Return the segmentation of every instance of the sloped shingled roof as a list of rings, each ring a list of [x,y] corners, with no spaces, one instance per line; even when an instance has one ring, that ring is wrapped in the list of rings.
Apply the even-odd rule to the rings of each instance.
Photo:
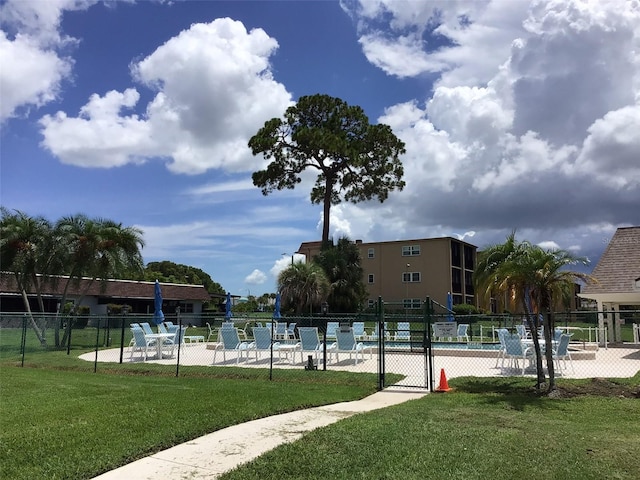
[[[606,249],[592,273],[599,283],[585,285],[582,293],[586,296],[593,294],[634,293],[639,292],[635,286],[640,275],[640,226],[617,228]]]
[[[79,285],[70,284],[68,295],[77,296],[84,294],[91,296],[113,298],[154,299],[154,282],[135,281],[123,280],[91,281],[91,279],[82,279]],[[208,301],[211,297],[203,285],[189,285],[183,284],[161,283],[162,295],[164,300],[195,301]],[[47,296],[61,297],[68,277],[58,277],[58,284],[46,282],[43,286],[43,294]],[[19,293],[13,275],[6,272],[0,272],[0,293]],[[36,292],[27,292],[31,294]]]

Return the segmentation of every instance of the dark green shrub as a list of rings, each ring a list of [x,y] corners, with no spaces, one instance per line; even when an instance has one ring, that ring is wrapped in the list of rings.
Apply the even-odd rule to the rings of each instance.
[[[455,314],[460,315],[473,315],[481,313],[481,312],[478,308],[473,305],[469,304],[458,304],[453,306],[453,310]]]

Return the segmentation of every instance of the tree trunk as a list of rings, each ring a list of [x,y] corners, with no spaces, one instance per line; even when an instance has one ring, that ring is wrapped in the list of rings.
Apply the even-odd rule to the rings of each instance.
[[[548,391],[549,393],[556,389],[555,380],[555,374],[553,358],[552,343],[552,334],[554,329],[552,319],[551,313],[548,312],[544,320],[544,336],[546,348],[545,349],[545,354],[547,366],[549,377],[549,382]]]
[[[21,293],[25,307],[27,311],[28,317],[30,319],[30,323],[41,345],[42,346],[46,346],[46,339],[43,335],[34,318],[29,303],[28,296],[25,289],[21,287]]]
[[[325,171],[326,178],[325,185],[325,191],[323,205],[323,221],[322,244],[323,248],[329,241],[330,219],[331,197],[333,185],[333,180],[331,176]]]
[[[546,380],[543,368],[540,345],[538,335],[537,322],[533,314],[528,307],[523,295],[523,305],[527,321],[532,337],[536,359],[536,368],[537,376],[536,389],[539,389],[541,385],[545,384]]]

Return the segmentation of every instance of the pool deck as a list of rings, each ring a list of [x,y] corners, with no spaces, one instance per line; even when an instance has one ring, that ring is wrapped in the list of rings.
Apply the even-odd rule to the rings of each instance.
[[[586,352],[572,352],[574,372],[569,365],[564,374],[564,378],[604,378],[631,377],[640,370],[640,344],[623,344]],[[435,349],[434,354],[433,367],[435,372],[445,369],[448,378],[467,376],[488,377],[495,376],[516,375],[518,372],[502,367],[497,351]],[[425,363],[423,354],[398,351],[387,351],[385,361],[386,371],[406,375],[404,383],[415,385],[410,377],[424,378]],[[214,356],[213,343],[185,343],[180,352],[180,366],[206,365],[212,365]],[[364,360],[355,365],[347,354],[341,354],[339,362],[331,362],[327,364],[327,370],[340,370],[376,373],[378,368],[378,355],[374,352],[370,358],[368,353],[364,355]],[[253,355],[248,361],[243,358],[238,365],[236,352],[227,352],[226,361],[222,361],[222,355],[218,351],[215,366],[238,366],[248,368],[269,368],[270,364],[268,355],[262,353],[257,362]],[[294,364],[282,354],[282,360],[274,359],[273,368],[303,368],[305,363],[301,361],[300,354],[296,352]],[[98,352],[98,362],[106,362],[119,363],[120,349],[105,349]],[[176,365],[177,359],[175,354],[174,357],[160,360],[148,359],[147,363],[155,364]],[[92,362],[95,360],[95,351],[80,356],[81,359]],[[130,350],[125,347],[123,363],[129,364]],[[133,360],[136,364],[141,362],[140,355],[136,353]],[[530,369],[524,374],[535,374]]]

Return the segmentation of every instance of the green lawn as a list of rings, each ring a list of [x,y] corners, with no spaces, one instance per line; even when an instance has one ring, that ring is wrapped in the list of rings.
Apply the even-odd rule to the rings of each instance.
[[[611,398],[588,396],[560,399],[541,398],[531,392],[529,379],[458,379],[451,382],[458,389],[446,394],[437,394],[386,409],[352,417],[331,426],[314,431],[300,441],[279,447],[250,463],[222,476],[222,480],[277,479],[421,479],[507,480],[529,478],[567,480],[640,479],[640,401],[636,398]],[[640,383],[640,374],[629,382]]]
[[[565,399],[539,398],[531,389],[531,379],[455,379],[449,382],[456,390],[446,394],[435,394],[402,405],[357,416],[313,432],[293,444],[283,446],[224,476],[225,480],[278,478],[291,479],[422,479],[426,478],[469,479],[508,479],[529,477],[557,479],[640,478],[640,401],[636,398],[579,396]],[[0,371],[0,459],[0,479],[85,479],[160,450],[232,424],[300,408],[360,398],[372,392],[374,383],[370,375],[329,372],[290,371],[288,375],[270,383],[265,372],[256,369],[210,368],[207,373],[178,378],[166,375],[149,375],[152,371],[132,370],[125,374],[92,374],[64,368],[22,368],[4,365]],[[586,381],[561,380],[561,385],[588,385]],[[620,381],[632,385],[640,385],[640,375]]]
[[[31,344],[28,367],[20,368],[11,336],[5,331],[0,340],[0,479],[86,479],[152,453],[233,424],[301,408],[361,398],[374,392],[377,375],[330,371],[279,370],[271,382],[267,370],[226,367],[182,367],[178,379],[174,369],[152,364],[101,365],[97,375],[87,370],[87,363],[63,351],[47,351]],[[313,432],[297,442],[279,448],[223,477],[227,479],[397,479],[507,479],[531,477],[553,479],[640,479],[640,399],[632,398],[589,396],[555,399],[538,397],[531,389],[531,378],[502,378],[498,379],[451,379],[455,392],[430,395],[420,400],[355,417]],[[558,385],[589,389],[589,381],[558,379]],[[619,380],[640,391],[640,372],[634,378]],[[387,376],[391,384],[399,378]]]
[[[0,479],[80,479],[89,478],[123,464],[227,426],[266,416],[308,407],[362,398],[375,390],[375,376],[329,372],[292,371],[270,382],[266,373],[255,369],[211,368],[197,376],[176,378],[171,376],[150,375],[142,370],[131,370],[129,375],[96,374],[64,369],[24,368],[2,365],[0,372]]]

